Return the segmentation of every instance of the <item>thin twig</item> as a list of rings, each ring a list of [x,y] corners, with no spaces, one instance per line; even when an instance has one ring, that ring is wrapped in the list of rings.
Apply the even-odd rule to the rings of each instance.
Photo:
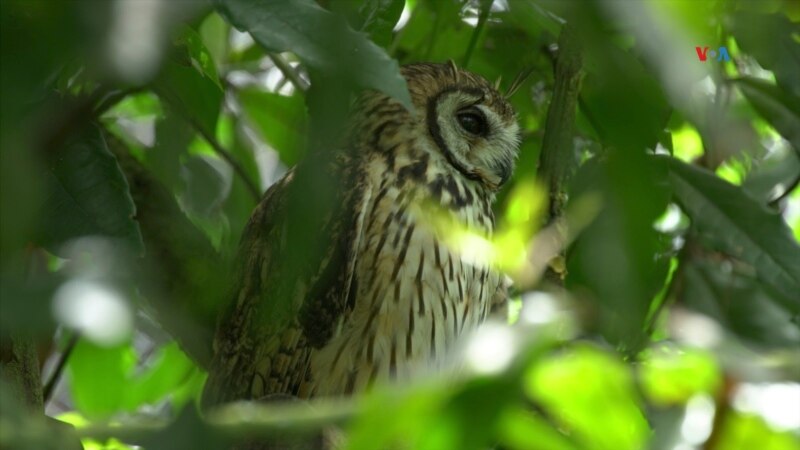
[[[224,405],[208,412],[198,419],[205,432],[209,432],[235,440],[243,438],[257,438],[267,440],[281,439],[292,436],[298,437],[309,436],[332,425],[342,426],[359,412],[360,406],[351,399],[340,399],[268,403],[254,402],[240,402]],[[166,431],[171,422],[160,419],[126,424],[95,424],[75,430],[79,437],[103,440],[114,438],[130,443],[145,443],[157,433]],[[183,413],[195,414],[191,410]]]
[[[227,162],[240,177],[254,198],[257,203],[261,197],[260,192],[256,184],[248,176],[244,169],[227,149],[219,143],[213,135],[207,130],[194,118],[184,115],[183,117],[207,142],[218,155]],[[160,95],[160,97],[169,102],[169,96]]]
[[[75,330],[70,337],[65,348],[59,358],[53,372],[48,380],[45,384],[43,390],[43,404],[47,406],[54,392],[56,386],[62,374],[68,360],[80,337],[80,333]]]
[[[132,87],[124,89],[109,91],[98,101],[93,111],[94,117],[98,118],[121,101],[130,95],[136,94],[144,90],[142,87]]]
[[[280,71],[281,71],[285,78],[289,80],[300,93],[305,92],[309,87],[307,82],[301,78],[291,65],[279,54],[271,52],[266,53]]]
[[[480,4],[481,8],[477,24],[471,36],[462,64],[462,68],[467,68],[472,55],[489,16],[491,8],[493,2],[490,0],[489,1],[483,0]]]
[[[260,192],[256,184],[249,177],[242,166],[236,160],[231,153],[220,144],[212,134],[205,130],[194,118],[187,117],[185,118],[194,129],[206,140],[216,153],[226,161],[240,177],[256,201],[257,203],[261,197]]]

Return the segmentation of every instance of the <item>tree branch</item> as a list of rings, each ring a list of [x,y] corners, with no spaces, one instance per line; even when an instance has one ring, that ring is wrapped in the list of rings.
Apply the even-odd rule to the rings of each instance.
[[[567,186],[571,175],[578,163],[573,147],[573,142],[577,104],[583,75],[581,51],[571,24],[566,24],[563,28],[558,42],[559,50],[555,67],[555,86],[546,121],[545,132],[540,159],[539,176],[548,182],[550,201],[549,222],[562,214],[567,200]]]
[[[20,336],[12,336],[2,333],[0,337],[0,380],[6,382],[13,399],[26,407],[31,411],[39,414],[43,412],[41,381],[36,346],[32,338]]]
[[[171,192],[131,155],[123,144],[112,136],[107,136],[109,147],[116,157],[128,181],[132,197],[136,206],[136,219],[139,224],[145,246],[145,255],[140,262],[138,269],[143,278],[142,290],[155,317],[183,348],[200,366],[207,367],[212,355],[211,346],[215,329],[216,318],[222,306],[229,280],[227,266],[203,233],[193,225],[183,213]]]
[[[547,222],[552,223],[563,215],[568,196],[567,191],[570,178],[578,163],[573,144],[576,112],[581,84],[583,76],[581,52],[572,26],[568,22],[562,29],[558,44],[559,49],[555,64],[555,83],[553,95],[547,115],[538,175],[548,185],[550,204]],[[563,285],[564,271],[550,267],[546,273],[546,277],[558,285]]]

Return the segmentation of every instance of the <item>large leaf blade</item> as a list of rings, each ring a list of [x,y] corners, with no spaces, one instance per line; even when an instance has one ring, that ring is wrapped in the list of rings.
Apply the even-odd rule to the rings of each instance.
[[[784,305],[792,314],[800,313],[800,247],[778,213],[768,208],[748,195],[739,187],[733,185],[700,168],[669,158],[670,171],[669,178],[676,200],[691,219],[702,240],[715,249],[738,258],[752,266],[760,280],[782,294]]]
[[[215,132],[223,98],[223,93],[212,57],[198,33],[191,28],[185,27],[175,41],[175,48],[154,86],[159,95],[167,101],[176,111],[182,117],[188,120],[196,127],[213,136]]]
[[[253,123],[267,143],[278,152],[283,163],[290,166],[297,163],[305,150],[306,125],[307,121],[305,107],[302,100],[299,96],[285,96],[253,89],[243,89],[237,94],[247,118]]]
[[[134,219],[135,206],[130,195],[128,184],[116,160],[109,150],[100,127],[92,124],[68,141],[53,159],[48,168],[47,198],[43,206],[39,242],[50,250],[58,253],[60,244],[81,236],[96,235],[118,239],[126,243],[133,252],[143,252],[142,236],[138,224]]]
[[[382,49],[370,41],[365,34],[352,30],[342,18],[325,10],[309,0],[217,0],[218,11],[236,28],[250,33],[256,41],[268,49],[275,51],[290,51],[297,55],[309,68],[333,76],[360,88],[379,90],[395,98],[410,109],[411,103],[405,80],[400,76],[398,63],[389,57]]]
[[[779,87],[762,80],[751,78],[737,79],[737,85],[742,93],[759,113],[786,139],[792,144],[796,151],[800,156],[800,99],[787,92],[782,91]]]

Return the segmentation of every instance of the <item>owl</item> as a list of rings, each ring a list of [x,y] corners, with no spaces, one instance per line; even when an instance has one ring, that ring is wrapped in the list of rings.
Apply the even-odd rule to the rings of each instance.
[[[494,226],[492,207],[496,192],[511,177],[519,146],[519,133],[514,110],[504,96],[482,77],[448,64],[421,63],[401,67],[413,104],[412,111],[383,93],[367,91],[354,104],[345,136],[327,158],[312,158],[290,171],[264,194],[243,235],[238,255],[238,276],[227,312],[221,318],[214,342],[214,355],[204,395],[206,406],[233,400],[287,396],[300,398],[349,395],[366,390],[374,383],[408,379],[421,371],[437,370],[461,338],[506,303],[506,291],[500,275],[489,264],[464,259],[457,248],[447,245],[441,231],[430,225],[431,205],[457,223],[490,237]],[[302,202],[310,192],[328,206],[319,211]],[[312,190],[319,177],[332,181],[335,189]],[[313,250],[297,249],[299,243]]]

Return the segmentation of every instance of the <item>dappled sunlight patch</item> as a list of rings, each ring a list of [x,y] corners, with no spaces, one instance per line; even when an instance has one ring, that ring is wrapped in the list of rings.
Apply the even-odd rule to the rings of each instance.
[[[638,379],[646,398],[654,404],[660,406],[680,405],[685,403],[695,396],[702,395],[716,395],[722,384],[722,378],[721,369],[712,354],[704,350],[699,349],[679,347],[668,344],[656,344],[641,355],[642,360],[638,370]]]
[[[643,448],[649,433],[649,427],[643,414],[631,375],[627,367],[619,358],[589,345],[577,345],[558,354],[545,358],[532,366],[525,375],[525,390],[531,398],[540,403],[565,430],[566,434],[573,436],[587,448],[598,449],[634,450]]]
[[[699,157],[703,154],[703,143],[700,135],[695,128],[686,123],[680,128],[672,132],[672,139],[674,150],[674,156],[686,162],[690,162]]]

